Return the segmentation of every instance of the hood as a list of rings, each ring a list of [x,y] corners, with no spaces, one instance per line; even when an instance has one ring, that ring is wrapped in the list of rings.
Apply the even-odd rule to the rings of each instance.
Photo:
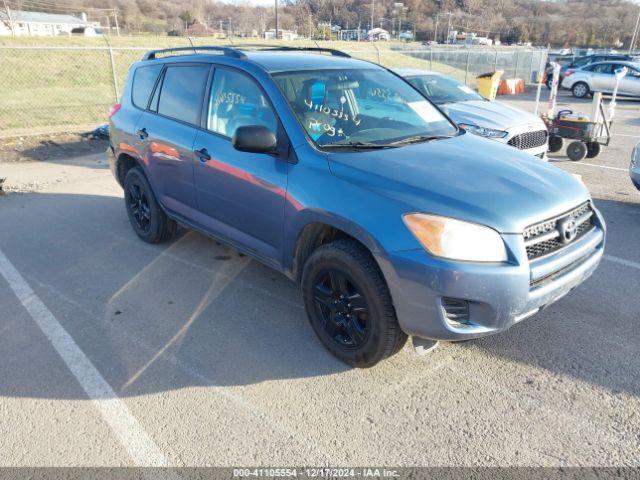
[[[550,217],[564,213],[590,198],[586,187],[572,175],[535,157],[503,144],[467,133],[463,133],[456,137],[391,149],[356,152],[339,152],[327,154],[332,173],[360,188],[366,188],[401,203],[401,208],[406,212],[418,212],[442,215],[487,225],[503,233],[521,233],[527,226]]]
[[[533,114],[517,108],[495,101],[473,100],[462,102],[448,103],[439,106],[457,123],[468,123],[480,126],[502,130],[506,130],[513,127],[530,124],[531,125],[536,125],[536,129],[547,129],[540,118]]]

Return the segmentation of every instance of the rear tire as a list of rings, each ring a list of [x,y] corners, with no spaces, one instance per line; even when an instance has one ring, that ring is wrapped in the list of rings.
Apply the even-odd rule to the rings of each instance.
[[[396,353],[404,346],[407,336],[399,326],[388,288],[381,271],[370,253],[354,240],[344,239],[322,245],[311,254],[304,266],[301,283],[306,312],[313,329],[325,347],[340,360],[354,367],[367,368]]]
[[[596,158],[601,152],[601,146],[599,143],[595,142],[587,142],[586,147],[587,147],[587,151],[586,158]]]
[[[574,141],[568,145],[567,150],[567,155],[570,160],[574,161],[578,161],[582,160],[586,157],[587,153],[587,145],[580,141]]]
[[[579,98],[584,98],[588,96],[590,92],[589,86],[584,82],[576,82],[572,87],[572,93],[574,97]]]
[[[160,243],[172,239],[177,229],[176,222],[168,218],[157,201],[143,171],[138,167],[133,167],[127,172],[124,182],[124,194],[126,210],[132,227],[139,238],[148,243]]]
[[[553,135],[549,135],[548,147],[548,151],[552,153],[555,153],[559,151],[563,148],[564,144],[564,139],[561,137]]]

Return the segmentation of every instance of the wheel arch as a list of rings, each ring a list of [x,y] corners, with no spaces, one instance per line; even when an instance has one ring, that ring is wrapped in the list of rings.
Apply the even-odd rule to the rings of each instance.
[[[124,186],[124,180],[128,171],[132,168],[136,166],[140,166],[144,169],[142,163],[139,159],[132,155],[127,153],[122,152],[117,156],[116,163],[116,174],[117,180],[121,186]]]
[[[296,236],[292,242],[286,259],[291,278],[298,282],[300,281],[304,264],[311,254],[319,247],[334,240],[346,238],[354,240],[369,252],[377,263],[376,254],[381,251],[380,243],[361,227],[345,219],[338,217],[331,217],[323,215],[309,218],[298,227]]]

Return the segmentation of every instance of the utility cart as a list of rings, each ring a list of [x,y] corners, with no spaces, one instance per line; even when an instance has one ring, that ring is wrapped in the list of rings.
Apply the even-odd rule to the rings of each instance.
[[[570,110],[562,110],[555,114],[560,68],[560,64],[552,63],[554,75],[548,102],[548,113],[541,116],[549,131],[549,152],[554,153],[560,151],[564,146],[564,140],[572,140],[567,147],[566,153],[570,160],[577,161],[587,158],[595,158],[600,154],[602,146],[608,146],[611,139],[611,126],[615,111],[617,91],[621,80],[627,73],[626,67],[615,71],[615,85],[606,113],[602,99],[602,92],[594,92],[591,112],[589,116],[575,113]],[[537,113],[540,99],[541,79],[539,77],[535,111]]]
[[[560,151],[564,145],[564,140],[573,140],[567,145],[566,154],[571,161],[578,161],[587,158],[595,158],[600,154],[602,146],[608,146],[611,138],[610,128],[612,121],[607,121],[601,100],[593,122],[591,118],[575,114],[570,110],[560,110],[554,118],[543,117],[549,131],[549,151],[553,153]]]

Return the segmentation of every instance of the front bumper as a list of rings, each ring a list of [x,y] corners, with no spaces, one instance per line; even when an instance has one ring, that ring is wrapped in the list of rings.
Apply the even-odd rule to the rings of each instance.
[[[522,235],[502,235],[510,255],[510,262],[503,264],[486,264],[450,261],[432,257],[422,249],[396,252],[378,260],[390,288],[400,326],[407,334],[435,340],[462,340],[481,337],[503,331],[554,302],[578,286],[595,271],[603,255],[605,240],[605,226],[602,217],[594,208],[596,216],[596,226],[587,234],[561,250],[529,262]],[[469,321],[465,324],[456,324],[446,318],[443,303],[443,297],[467,300],[469,307]]]
[[[505,138],[495,139],[502,143],[509,144],[510,140],[519,135],[534,131],[543,130],[547,130],[546,126],[542,123],[538,124],[522,125],[507,129],[508,134]],[[547,140],[541,145],[535,147],[519,150],[538,157],[546,161],[548,160],[546,155],[548,151],[548,135]]]

